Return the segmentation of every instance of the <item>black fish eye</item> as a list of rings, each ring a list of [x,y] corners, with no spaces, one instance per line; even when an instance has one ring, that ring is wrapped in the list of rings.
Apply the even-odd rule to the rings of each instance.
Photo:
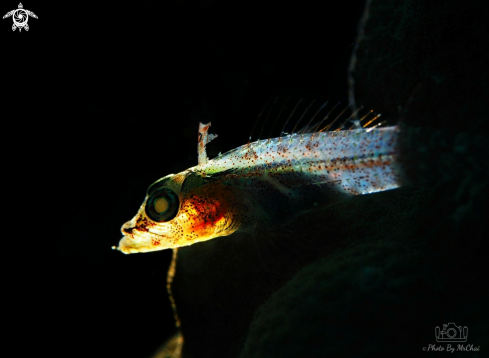
[[[177,215],[179,208],[179,199],[177,194],[171,190],[167,188],[160,188],[151,193],[148,199],[145,207],[145,211],[148,217],[152,220],[158,222],[163,222],[168,221],[172,219]]]

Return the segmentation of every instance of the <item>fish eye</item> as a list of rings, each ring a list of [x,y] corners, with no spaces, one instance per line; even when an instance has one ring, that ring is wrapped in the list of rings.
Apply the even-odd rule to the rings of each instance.
[[[152,193],[148,199],[145,207],[145,211],[148,217],[152,220],[158,222],[163,222],[168,221],[174,218],[178,212],[179,208],[179,199],[177,194],[171,190],[167,188],[160,188]]]

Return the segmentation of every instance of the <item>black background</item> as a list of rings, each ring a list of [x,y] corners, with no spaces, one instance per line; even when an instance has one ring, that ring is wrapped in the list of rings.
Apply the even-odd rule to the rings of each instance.
[[[259,112],[271,96],[347,101],[346,75],[363,1],[324,2],[304,1],[289,4],[277,1],[206,1],[41,3],[36,1],[23,2],[24,8],[32,11],[40,18],[29,20],[30,31],[11,31],[11,19],[2,20],[0,29],[2,45],[2,95],[4,208],[8,214],[4,219],[4,294],[10,303],[5,312],[15,318],[7,325],[18,350],[24,354],[77,355],[127,357],[148,356],[174,332],[173,319],[166,293],[165,277],[171,251],[126,256],[109,248],[120,240],[120,226],[135,214],[149,184],[161,177],[197,165],[196,144],[198,123],[212,121],[211,132],[220,135],[209,147],[209,157],[245,144]],[[16,8],[17,2],[1,2],[4,13]]]

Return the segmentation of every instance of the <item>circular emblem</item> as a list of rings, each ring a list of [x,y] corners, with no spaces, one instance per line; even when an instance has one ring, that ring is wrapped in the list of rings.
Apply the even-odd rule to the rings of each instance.
[[[14,24],[18,27],[24,27],[28,20],[28,16],[29,17],[27,13],[24,9],[18,9],[14,11],[13,16],[12,14]]]

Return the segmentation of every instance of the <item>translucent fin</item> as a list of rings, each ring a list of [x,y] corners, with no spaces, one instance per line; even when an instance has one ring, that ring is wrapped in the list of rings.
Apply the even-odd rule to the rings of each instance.
[[[317,99],[313,99],[312,101],[306,109],[302,114],[301,116],[297,122],[292,130],[291,134],[295,133],[295,131],[297,127],[301,121],[302,119],[311,107],[316,100]]]
[[[259,138],[263,138],[262,137],[263,130],[265,126],[268,121],[268,119],[279,97],[278,94],[275,98],[273,103],[263,124],[260,133]]]
[[[255,129],[258,122],[258,121],[263,113],[265,109],[269,103],[272,97],[270,97],[261,111],[256,120],[252,129],[249,137],[248,144],[249,144],[252,139],[253,134]]]
[[[351,105],[349,105],[345,107],[341,112],[334,120],[324,127],[317,132],[319,132],[328,131],[336,122],[350,106]],[[329,112],[328,115],[329,117]]]
[[[301,98],[297,103],[296,105],[290,114],[288,118],[284,124],[281,130],[280,135],[280,141],[285,132],[284,131],[286,127],[286,126],[291,118],[295,112],[297,108],[302,101],[303,99]]]
[[[268,142],[270,142],[270,139],[273,132],[273,130],[277,121],[280,117],[286,105],[290,98],[290,96],[289,96],[283,105],[279,113],[275,119],[275,120],[270,131],[268,139]],[[281,134],[282,133],[278,134],[281,135]]]
[[[209,127],[211,126],[211,122],[207,123],[206,125],[199,123],[198,147],[198,165],[200,166],[205,164],[208,162],[208,158],[206,154],[206,145],[211,141],[217,137],[217,135],[215,134],[208,134]]]
[[[327,101],[323,103],[323,104],[316,112],[312,117],[308,123],[302,128],[297,132],[301,134],[309,133],[313,132],[313,130],[317,125],[317,123],[313,125],[312,123],[320,111],[326,107],[329,102]]]

